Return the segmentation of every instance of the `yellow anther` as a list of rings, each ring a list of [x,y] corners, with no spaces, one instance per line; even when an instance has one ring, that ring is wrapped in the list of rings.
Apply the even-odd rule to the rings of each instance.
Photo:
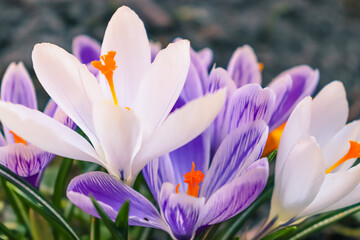
[[[100,71],[104,75],[108,82],[111,92],[115,105],[118,106],[118,103],[114,86],[113,77],[113,73],[116,68],[117,68],[116,63],[114,59],[116,52],[114,51],[110,51],[105,55],[103,55],[99,58],[102,60],[96,61],[92,61],[91,64]],[[102,62],[103,60],[104,64]]]
[[[188,184],[187,195],[193,196],[194,197],[198,197],[199,189],[200,182],[202,182],[204,177],[204,174],[199,170],[195,171],[195,165],[193,161],[191,172],[189,172],[183,175],[185,179],[184,182]],[[179,188],[180,184],[178,184],[176,188],[176,193],[179,193]]]
[[[348,152],[338,161],[332,166],[325,171],[327,175],[329,173],[346,161],[350,159],[357,158],[359,158],[360,156],[360,143],[359,143],[355,141],[349,141],[350,143],[350,148]]]
[[[25,145],[26,146],[27,146],[27,142],[12,131],[10,130],[9,132],[12,134],[14,139],[15,143],[21,143]]]
[[[260,71],[262,72],[264,68],[264,64],[260,62],[259,61],[258,66]]]

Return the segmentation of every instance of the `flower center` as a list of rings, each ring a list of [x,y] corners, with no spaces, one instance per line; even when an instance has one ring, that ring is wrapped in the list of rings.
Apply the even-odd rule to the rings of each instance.
[[[262,156],[264,157],[268,155],[273,151],[277,149],[278,149],[280,141],[286,122],[284,123],[270,133],[267,140]]]
[[[113,99],[116,106],[118,106],[118,102],[115,91],[113,79],[113,73],[116,68],[117,68],[116,63],[114,59],[116,52],[114,51],[110,51],[105,55],[103,55],[99,58],[102,60],[96,61],[92,61],[91,64],[96,68],[104,75],[107,80],[108,84],[110,88]]]
[[[349,141],[350,143],[350,148],[348,152],[338,161],[332,166],[326,170],[326,174],[330,173],[332,171],[346,161],[350,159],[357,158],[359,158],[360,156],[360,143],[359,143],[355,141]]]
[[[194,197],[198,197],[199,189],[199,183],[203,181],[204,175],[200,170],[195,171],[195,165],[193,161],[191,171],[183,175],[185,179],[184,182],[188,184],[187,195],[193,196]],[[179,193],[179,189],[180,183],[176,186],[176,193]]]
[[[12,134],[14,139],[15,143],[21,143],[25,145],[26,146],[27,146],[27,142],[12,131],[10,130],[9,132]]]

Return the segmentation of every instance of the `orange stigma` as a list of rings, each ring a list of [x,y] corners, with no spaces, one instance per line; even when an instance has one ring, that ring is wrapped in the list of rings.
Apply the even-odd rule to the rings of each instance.
[[[26,146],[27,146],[27,142],[12,131],[10,130],[9,132],[12,134],[14,139],[15,143],[21,143],[25,145]]]
[[[198,197],[199,189],[199,183],[203,181],[204,175],[200,170],[195,171],[195,165],[193,161],[191,172],[189,172],[183,175],[185,179],[184,182],[188,184],[187,195],[193,196],[194,197]],[[179,193],[179,188],[180,184],[179,183],[176,187],[176,193]]]
[[[262,156],[264,157],[270,154],[270,153],[278,148],[283,131],[286,124],[286,122],[271,132],[270,133],[267,140]]]
[[[348,152],[338,161],[335,164],[325,171],[327,175],[329,173],[346,161],[350,159],[357,158],[359,158],[360,156],[360,143],[359,143],[355,141],[349,141],[350,143],[350,148]]]
[[[91,64],[101,72],[106,78],[108,82],[111,92],[115,105],[118,106],[118,103],[115,91],[113,79],[113,73],[116,68],[117,68],[116,63],[114,59],[116,52],[114,51],[110,51],[105,55],[100,56],[101,60],[97,61],[92,61]],[[102,62],[103,60],[104,64]]]
[[[259,61],[258,66],[260,71],[262,72],[264,68],[264,64],[260,62]]]

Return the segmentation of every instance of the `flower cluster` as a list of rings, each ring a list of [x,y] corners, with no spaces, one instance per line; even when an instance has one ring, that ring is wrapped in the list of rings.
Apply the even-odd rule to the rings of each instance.
[[[278,148],[275,170],[275,181],[268,221],[258,232],[257,237],[317,214],[352,205],[360,201],[360,167],[354,164],[360,153],[360,121],[347,124],[348,106],[343,85],[337,81],[330,83],[314,99],[310,97],[314,92],[319,80],[319,71],[306,65],[297,66],[281,73],[265,88],[261,88],[261,73],[264,65],[258,61],[252,48],[247,45],[236,49],[226,69],[213,66],[213,53],[209,48],[197,52],[192,49],[188,40],[177,39],[161,51],[159,45],[149,42],[143,23],[129,7],[121,7],[113,15],[106,29],[102,44],[83,34],[73,40],[73,55],[53,44],[43,43],[35,45],[32,55],[33,65],[37,77],[51,99],[43,112],[38,111],[34,87],[23,64],[10,64],[3,77],[1,88],[0,114],[5,138],[0,134],[0,163],[35,186],[39,186],[44,169],[55,155],[98,164],[107,171],[87,172],[72,179],[67,189],[67,199],[92,216],[101,217],[91,198],[95,199],[111,219],[115,220],[122,205],[129,200],[129,224],[160,229],[166,232],[174,239],[192,239],[211,226],[233,217],[248,208],[260,195],[267,184],[270,173],[267,155]],[[143,175],[146,183],[153,196],[154,203],[132,188],[139,173]]]

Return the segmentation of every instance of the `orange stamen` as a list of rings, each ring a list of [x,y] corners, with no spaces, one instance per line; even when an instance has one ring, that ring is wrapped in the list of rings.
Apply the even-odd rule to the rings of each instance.
[[[267,140],[262,156],[264,157],[270,154],[270,153],[278,148],[283,131],[286,124],[286,122],[284,123],[270,133]]]
[[[132,110],[128,107],[125,107],[125,109],[129,110],[130,111]]]
[[[110,51],[105,55],[100,56],[101,60],[97,61],[92,61],[91,64],[101,72],[106,78],[108,82],[111,92],[115,105],[118,106],[118,103],[115,91],[113,79],[113,73],[116,68],[117,68],[116,63],[114,59],[116,52],[114,51]],[[104,64],[102,62],[103,60]]]
[[[26,146],[27,146],[27,142],[12,131],[10,130],[9,132],[12,134],[14,139],[15,143],[21,143],[25,145]]]
[[[325,171],[327,175],[329,173],[346,161],[350,159],[357,158],[359,158],[360,156],[360,143],[353,141],[349,141],[350,143],[350,148],[348,152],[338,161],[335,164]]]
[[[260,62],[259,61],[258,66],[260,71],[262,72],[264,68],[264,64]]]
[[[201,171],[202,170],[195,171],[195,165],[193,161],[191,172],[189,172],[183,175],[185,179],[184,182],[188,184],[187,195],[193,196],[194,197],[198,197],[199,189],[199,183],[203,181],[204,175]],[[176,189],[176,193],[178,193],[178,189],[180,184],[178,184]]]

